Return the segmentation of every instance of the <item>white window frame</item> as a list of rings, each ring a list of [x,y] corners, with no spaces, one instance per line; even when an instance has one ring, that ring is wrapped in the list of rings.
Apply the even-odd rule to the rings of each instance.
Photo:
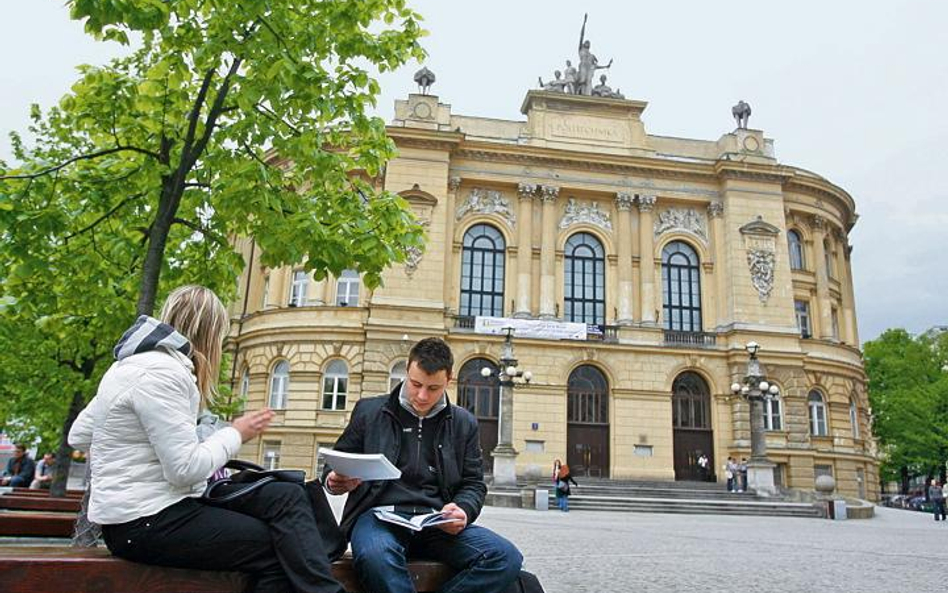
[[[799,331],[802,338],[807,338],[812,337],[812,330],[810,310],[809,301],[804,299],[794,299],[794,310]],[[802,312],[797,308],[797,304],[801,304],[805,307]]]
[[[289,300],[289,306],[305,306],[307,302],[307,296],[309,280],[308,272],[302,270],[296,270],[293,274],[291,289]]]
[[[818,391],[813,390],[809,392],[807,402],[808,406],[810,430],[811,436],[824,437],[828,435],[827,414],[825,399],[823,395]]]
[[[764,418],[765,430],[770,431],[778,431],[782,430],[782,407],[779,395],[764,399]]]
[[[342,359],[334,359],[327,366],[323,377],[322,410],[343,411],[346,409],[346,402],[348,390],[348,365]]]
[[[805,250],[803,243],[803,238],[800,232],[795,229],[791,229],[788,233],[788,247],[790,254],[790,258],[791,270],[806,270]],[[796,237],[796,241],[791,240],[790,232]]]
[[[343,271],[337,280],[336,295],[336,306],[359,306],[360,281],[360,277],[357,270],[348,269]]]
[[[289,388],[290,376],[290,366],[288,360],[281,360],[274,366],[271,374],[269,394],[268,395],[268,404],[270,408],[275,410],[282,409],[286,409]]]
[[[249,368],[245,367],[242,372],[240,386],[239,391],[239,395],[242,399],[246,400],[249,394],[250,384],[250,377]]]
[[[390,370],[389,379],[389,391],[393,390],[396,386],[407,378],[407,361],[401,360],[393,364]]]
[[[263,441],[262,452],[262,465],[267,470],[279,469],[282,443],[278,441]]]
[[[263,290],[262,299],[262,309],[266,309],[269,305],[270,274],[267,274],[264,278]]]

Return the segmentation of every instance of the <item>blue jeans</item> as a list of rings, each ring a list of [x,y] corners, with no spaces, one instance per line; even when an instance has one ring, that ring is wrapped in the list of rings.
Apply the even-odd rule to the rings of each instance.
[[[418,532],[377,520],[372,511],[367,511],[356,520],[351,536],[354,565],[364,589],[376,593],[415,593],[415,589],[407,568],[407,558],[424,558],[443,562],[459,572],[441,587],[440,593],[501,593],[518,577],[522,562],[522,556],[515,546],[502,537],[483,527],[472,524],[456,535],[450,535],[433,526]]]

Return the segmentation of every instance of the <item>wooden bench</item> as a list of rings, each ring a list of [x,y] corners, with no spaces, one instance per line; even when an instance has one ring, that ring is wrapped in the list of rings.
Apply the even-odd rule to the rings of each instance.
[[[27,496],[45,498],[51,498],[49,489],[33,489],[17,487],[12,489],[12,491],[4,496]],[[83,491],[77,490],[67,490],[65,497],[72,498],[81,499],[83,495]]]
[[[14,512],[0,512],[0,536],[37,537],[53,537],[72,538],[73,530],[76,517],[76,513],[50,513],[28,512]],[[1,592],[4,587],[0,587]]]
[[[105,548],[83,549],[56,547],[0,547],[0,591],[7,593],[32,593],[52,591],[95,591],[100,593],[125,592],[158,593],[187,591],[193,593],[241,593],[247,590],[249,579],[240,573],[175,569],[138,564],[112,557]],[[436,592],[454,573],[446,565],[429,561],[413,561],[408,565],[418,592]],[[360,587],[351,560],[347,557],[333,563],[333,573],[349,593],[359,593]]]
[[[13,495],[0,496],[0,509],[22,510],[35,511],[52,511],[71,512],[78,513],[81,504],[81,500],[71,497],[62,498],[25,496]]]

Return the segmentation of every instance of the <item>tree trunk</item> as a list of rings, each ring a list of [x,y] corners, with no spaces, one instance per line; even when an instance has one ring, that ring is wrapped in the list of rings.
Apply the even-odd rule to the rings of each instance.
[[[64,423],[61,441],[58,447],[54,475],[51,486],[50,493],[52,497],[62,497],[66,494],[69,471],[72,459],[71,455],[73,450],[68,443],[68,435],[75,420],[85,405],[85,394],[80,391],[76,391],[73,396],[68,410],[66,419]]]
[[[907,466],[902,466],[900,469],[900,494],[907,495],[909,488],[909,474]]]

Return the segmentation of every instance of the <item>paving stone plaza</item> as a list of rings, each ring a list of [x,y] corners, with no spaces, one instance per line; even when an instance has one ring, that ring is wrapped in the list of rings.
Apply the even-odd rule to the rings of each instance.
[[[866,593],[926,592],[943,590],[942,575],[948,559],[948,522],[935,523],[930,515],[878,507],[875,519],[842,521],[791,518],[591,512],[573,511],[568,514],[493,507],[486,507],[477,523],[491,528],[516,542],[525,555],[526,568],[539,575],[547,593],[671,593],[684,591]]]

